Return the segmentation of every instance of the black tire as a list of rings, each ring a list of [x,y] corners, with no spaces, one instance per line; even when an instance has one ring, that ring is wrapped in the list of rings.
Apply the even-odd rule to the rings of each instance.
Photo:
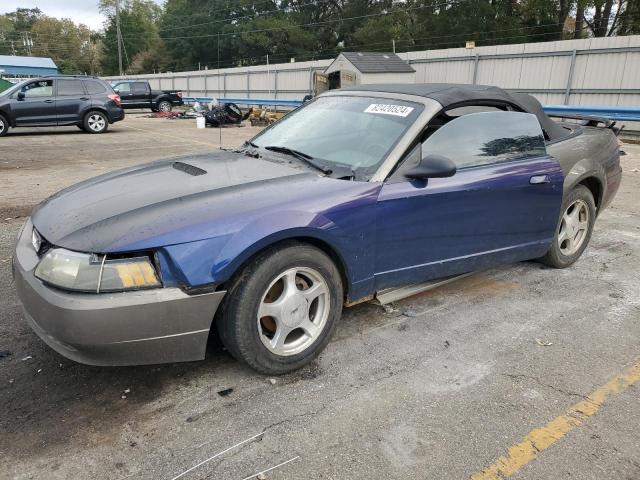
[[[87,133],[96,134],[100,134],[106,132],[108,129],[109,124],[107,116],[102,112],[97,110],[93,110],[88,112],[85,116],[83,120],[83,128]]]
[[[578,185],[570,192],[564,200],[562,205],[557,229],[551,246],[547,253],[538,260],[542,263],[555,268],[567,268],[578,260],[586,248],[590,240],[595,222],[596,216],[596,208],[594,198],[590,190],[583,185]],[[588,212],[588,218],[584,221],[589,222],[585,232],[580,238],[580,243],[579,248],[569,254],[563,253],[561,246],[562,242],[558,241],[563,225],[563,217],[570,207],[577,208],[576,206],[581,204],[575,202],[582,202]]]
[[[157,111],[162,112],[168,112],[172,111],[172,105],[170,101],[164,100],[162,100],[158,102],[157,107]]]
[[[296,242],[287,242],[268,249],[256,256],[232,280],[223,304],[216,317],[217,330],[223,343],[233,357],[246,363],[258,372],[274,375],[282,374],[300,368],[313,360],[327,345],[335,329],[336,324],[341,315],[343,303],[343,289],[341,275],[333,261],[321,250],[308,244]],[[288,355],[276,355],[263,344],[264,333],[258,325],[258,310],[272,282],[285,272],[293,268],[308,268],[320,274],[327,288],[329,299],[325,301],[329,311],[324,324],[313,341],[300,352]]]
[[[0,114],[0,137],[1,137],[5,136],[8,132],[9,128],[10,128],[8,120],[4,117],[5,116]]]

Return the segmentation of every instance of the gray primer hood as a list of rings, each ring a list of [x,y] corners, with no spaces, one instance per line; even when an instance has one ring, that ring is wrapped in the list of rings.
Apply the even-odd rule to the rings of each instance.
[[[289,184],[302,184],[319,180],[318,176],[294,166],[253,158],[240,153],[218,152],[203,155],[177,158],[155,162],[99,176],[77,184],[59,192],[41,203],[32,214],[33,224],[46,240],[52,244],[73,250],[91,252],[125,251],[132,245],[147,248],[164,244],[195,240],[193,230],[190,237],[157,238],[163,233],[168,234],[181,226],[188,226],[199,218],[207,217],[208,221],[223,217],[229,201],[233,203],[236,214],[245,192],[258,190],[266,195],[268,190],[273,189],[274,195],[290,188]],[[256,205],[244,205],[248,210]],[[174,166],[175,161],[183,164]]]

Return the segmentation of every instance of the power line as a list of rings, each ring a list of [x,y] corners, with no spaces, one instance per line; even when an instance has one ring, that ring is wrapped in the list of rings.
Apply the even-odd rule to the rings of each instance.
[[[406,12],[430,8],[437,8],[458,5],[463,3],[467,3],[471,0],[452,0],[437,4],[424,5],[402,9],[397,9],[376,13],[349,17],[345,17],[317,22],[312,22],[304,24],[294,24],[284,27],[276,27],[272,28],[248,30],[215,34],[203,34],[187,36],[165,37],[160,37],[164,40],[169,40],[199,38],[207,38],[214,37],[218,35],[223,36],[232,36],[253,33],[262,33],[272,31],[278,31],[287,30],[300,27],[306,27],[323,25],[348,21],[389,15],[401,12]],[[127,36],[125,38],[136,38],[139,36]]]
[[[179,27],[173,27],[158,29],[159,32],[179,30],[204,26],[241,20],[241,19],[254,18],[281,13],[295,13],[294,7],[296,9],[303,8],[309,6],[317,6],[323,4],[331,4],[331,1],[318,2],[317,0],[306,4],[289,5],[285,8],[279,8],[275,10],[270,10],[249,15],[237,16],[196,24],[177,26]],[[183,18],[179,16],[173,16],[177,18]],[[273,3],[271,0],[267,3]]]
[[[294,55],[298,59],[308,56],[314,57],[309,60],[323,60],[333,58],[341,50],[333,49],[327,49],[319,51],[312,51],[310,50],[304,51],[270,54],[270,58],[286,60]],[[541,32],[539,33],[533,33],[522,35],[515,35],[503,36],[478,40],[480,42],[492,42],[502,40],[511,40],[519,38],[525,38],[529,36],[538,37],[543,36],[557,35],[557,32]],[[427,45],[430,47],[442,47],[450,45],[458,42],[449,41],[433,43],[429,37],[421,37],[427,41],[420,43],[412,44],[407,48],[418,48],[422,45]],[[253,66],[260,64],[259,61],[253,61],[244,65],[238,65],[239,62],[248,60],[247,58],[234,61],[227,58],[226,63],[219,68],[239,68]],[[352,46],[354,48],[366,48],[384,44],[388,46],[390,42],[376,42],[372,43],[364,43]],[[460,34],[440,36],[442,38],[457,36],[464,36],[469,34],[462,33]],[[538,27],[558,26],[561,23],[548,24],[537,26]],[[330,53],[331,57],[317,58],[324,53]],[[187,64],[182,67],[194,66],[198,64]],[[530,29],[535,27],[526,27]],[[586,30],[586,27],[581,28]]]

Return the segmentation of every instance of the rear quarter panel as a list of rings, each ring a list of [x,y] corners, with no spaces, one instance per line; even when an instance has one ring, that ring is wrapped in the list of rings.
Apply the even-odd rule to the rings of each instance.
[[[548,145],[547,151],[558,160],[565,176],[563,189],[565,195],[585,179],[595,177],[600,184],[601,189],[599,197],[595,199],[600,211],[609,204],[619,185],[621,173],[619,158],[619,145],[616,137],[610,129],[595,127],[583,127],[581,133],[561,141]]]

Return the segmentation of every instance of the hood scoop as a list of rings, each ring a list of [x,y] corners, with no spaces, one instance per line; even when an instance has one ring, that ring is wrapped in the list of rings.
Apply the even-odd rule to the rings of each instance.
[[[198,167],[182,162],[177,161],[172,164],[173,168],[188,174],[192,176],[196,176],[203,175],[207,173],[207,171]]]

